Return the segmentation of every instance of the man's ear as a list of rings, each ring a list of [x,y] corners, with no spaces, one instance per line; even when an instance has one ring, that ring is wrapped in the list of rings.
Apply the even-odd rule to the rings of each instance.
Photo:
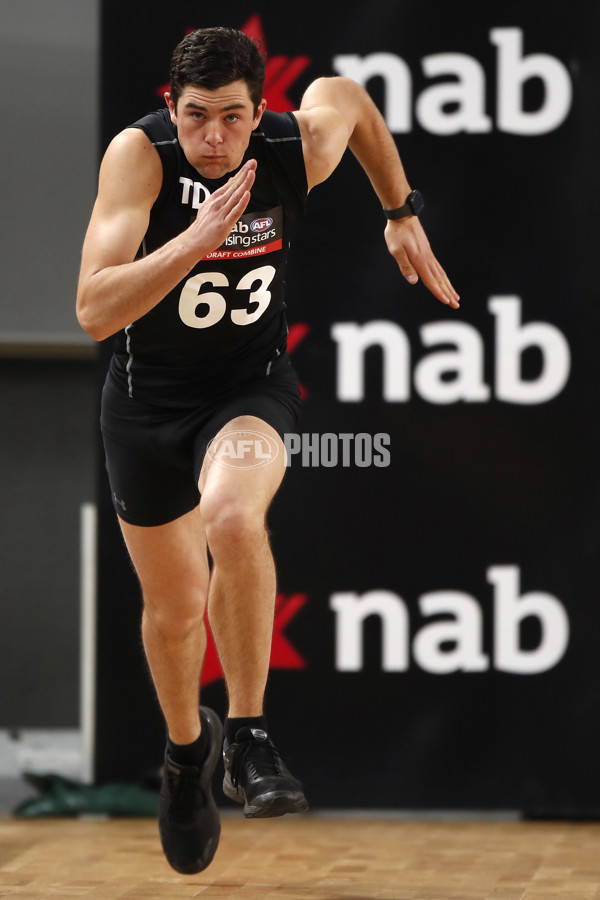
[[[267,105],[267,101],[264,97],[260,103],[258,107],[256,115],[253,121],[252,130],[255,130],[258,126]]]
[[[176,125],[176,110],[175,105],[171,99],[170,92],[165,92],[163,96],[166,104],[169,110],[170,115],[172,123]]]

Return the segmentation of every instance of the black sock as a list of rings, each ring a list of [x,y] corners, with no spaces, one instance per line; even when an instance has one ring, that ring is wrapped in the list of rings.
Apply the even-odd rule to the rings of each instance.
[[[172,761],[182,766],[201,766],[209,751],[208,731],[203,729],[200,735],[194,742],[187,744],[176,744],[168,737],[167,744],[168,750],[168,754]]]
[[[250,717],[226,718],[224,724],[224,734],[225,740],[228,745],[234,742],[237,731],[242,728],[245,727],[267,731],[267,718],[263,715],[256,717]]]

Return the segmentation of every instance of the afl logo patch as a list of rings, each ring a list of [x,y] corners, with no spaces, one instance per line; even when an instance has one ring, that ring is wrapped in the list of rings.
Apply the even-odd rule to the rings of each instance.
[[[269,217],[256,218],[251,224],[250,227],[253,232],[262,232],[271,227],[273,223],[273,219]]]

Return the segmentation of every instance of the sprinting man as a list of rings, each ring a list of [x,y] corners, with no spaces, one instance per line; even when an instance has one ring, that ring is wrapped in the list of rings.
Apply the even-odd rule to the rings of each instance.
[[[256,44],[241,32],[227,28],[205,28],[187,35],[174,51],[165,109],[152,112],[117,135],[107,149],[100,171],[98,195],[84,243],[76,310],[83,329],[97,341],[116,334],[114,352],[103,392],[101,420],[111,492],[122,532],[141,584],[144,603],[142,627],[145,650],[168,732],[159,814],[161,841],[168,861],[179,873],[197,873],[209,865],[217,848],[221,826],[210,783],[219,755],[224,752],[224,794],[243,804],[246,817],[264,817],[300,812],[308,806],[301,783],[290,773],[272,741],[262,707],[269,667],[276,589],[275,569],[265,524],[267,511],[285,473],[284,435],[298,430],[300,398],[297,378],[286,353],[284,274],[290,237],[303,216],[308,192],[331,175],[349,146],[369,178],[388,219],[385,242],[409,284],[420,279],[440,301],[456,309],[460,299],[433,254],[418,217],[424,201],[407,181],[394,141],[374,103],[360,86],[347,78],[319,78],[308,87],[297,113],[272,114],[263,99],[264,63]],[[223,728],[215,712],[198,704],[205,645],[204,613],[207,608],[226,683],[229,707]],[[206,447],[224,437],[242,441],[245,452],[221,458]],[[257,432],[279,451],[268,465],[255,465]]]

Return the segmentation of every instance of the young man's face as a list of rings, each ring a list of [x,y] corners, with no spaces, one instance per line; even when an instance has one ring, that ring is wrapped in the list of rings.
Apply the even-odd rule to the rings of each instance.
[[[237,168],[241,163],[253,130],[259,125],[266,103],[263,99],[256,114],[245,81],[239,80],[215,90],[211,90],[193,85],[186,85],[179,97],[176,109],[169,94],[165,95],[172,121],[177,127],[179,142],[188,160],[204,177],[212,179],[218,178]]]

